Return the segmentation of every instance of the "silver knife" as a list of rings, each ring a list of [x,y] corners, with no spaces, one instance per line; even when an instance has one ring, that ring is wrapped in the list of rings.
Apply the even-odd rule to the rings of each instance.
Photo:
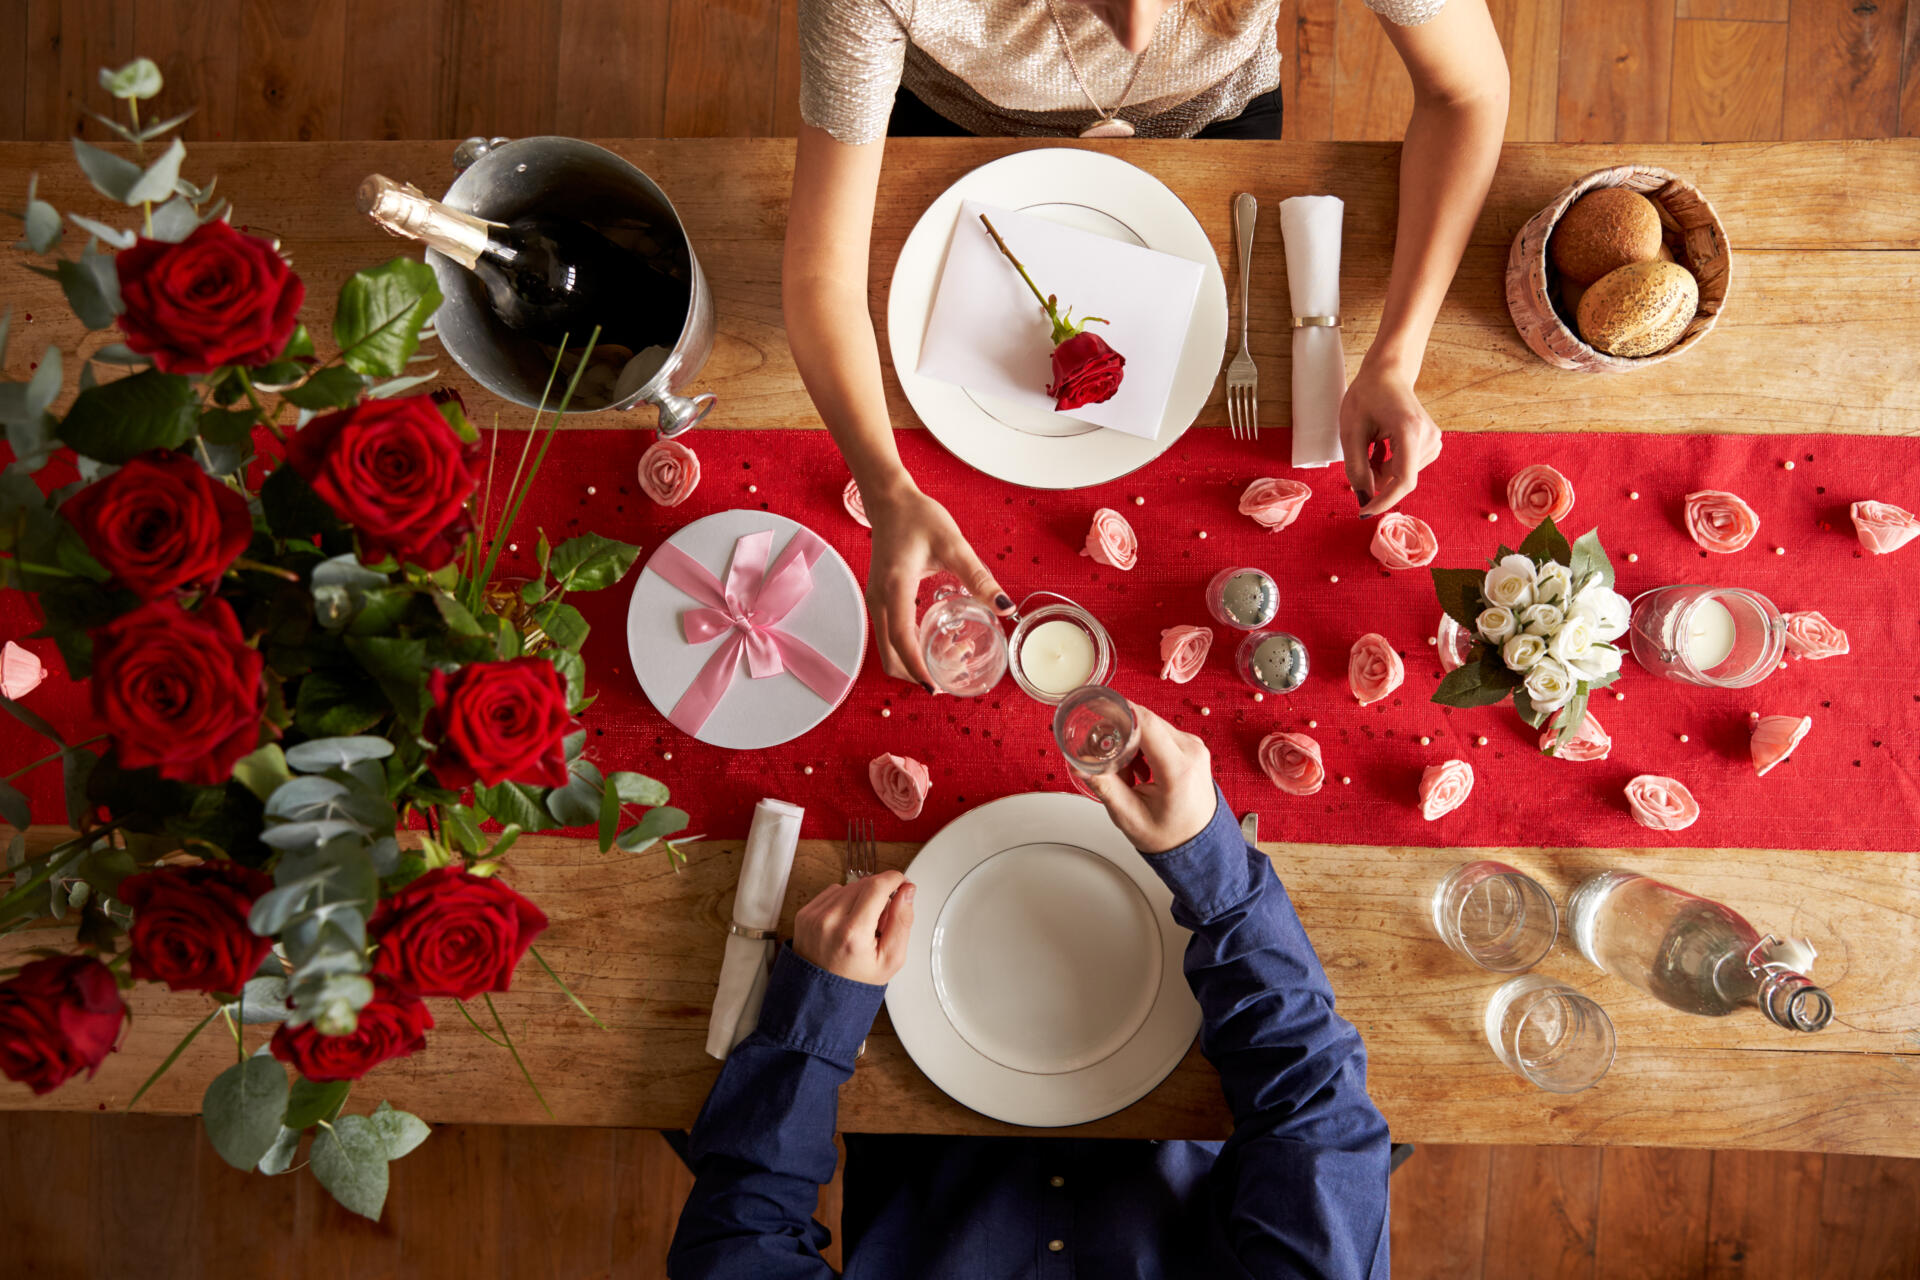
[[[1258,842],[1258,812],[1249,811],[1240,819],[1240,828],[1247,843],[1257,846]]]

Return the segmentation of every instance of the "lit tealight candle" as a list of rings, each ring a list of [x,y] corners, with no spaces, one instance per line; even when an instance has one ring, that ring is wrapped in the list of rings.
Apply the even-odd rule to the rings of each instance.
[[[1094,669],[1096,657],[1093,640],[1081,626],[1064,619],[1054,619],[1035,626],[1022,642],[1018,659],[1022,673],[1033,686],[1046,694],[1063,695],[1086,684]]]
[[[1712,671],[1727,659],[1735,645],[1735,621],[1730,611],[1715,598],[1709,596],[1700,600],[1691,613],[1686,641],[1686,656],[1696,670],[1703,673]]]

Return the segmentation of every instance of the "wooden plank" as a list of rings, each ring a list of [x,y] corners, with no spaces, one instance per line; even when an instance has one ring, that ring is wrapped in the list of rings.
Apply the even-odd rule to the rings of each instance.
[[[29,35],[29,0],[0,0],[0,141],[18,141],[26,138],[26,63]]]
[[[1342,140],[1379,140],[1396,141],[1402,137],[1413,106],[1413,87],[1406,68],[1388,38],[1379,18],[1363,5],[1343,4],[1338,9],[1335,46],[1336,51],[1332,99],[1334,138]]]
[[[439,83],[440,99],[435,121],[454,139],[471,135],[520,137],[553,133],[555,125],[561,0],[518,0],[509,4],[473,6],[456,2],[446,6],[447,67]]]
[[[414,0],[397,6],[388,0],[345,0],[345,47],[353,51],[340,68],[341,98],[340,137],[347,139],[421,139],[450,137],[454,130],[442,125],[438,107],[446,98],[445,79],[459,73],[448,47],[448,0]]]
[[[1670,136],[1676,141],[1762,141],[1780,138],[1786,68],[1787,28],[1774,22],[1682,21],[1675,24]]]
[[[198,1117],[173,1117],[177,1142],[199,1146],[196,1181],[178,1189],[182,1196],[191,1191],[196,1207],[197,1250],[202,1276],[246,1276],[253,1280],[287,1280],[300,1274],[306,1243],[299,1234],[298,1198],[300,1182],[313,1179],[309,1169],[271,1177],[233,1167],[214,1150]]]
[[[1709,1209],[1709,1280],[1803,1280],[1817,1271],[1822,1249],[1820,1221],[1824,1156],[1814,1153],[1758,1153],[1739,1151],[1715,1151]]]
[[[401,1276],[398,1236],[391,1213],[383,1214],[381,1222],[372,1222],[340,1206],[308,1169],[282,1176],[294,1184],[295,1210],[292,1220],[294,1236],[307,1244],[293,1256],[293,1274],[301,1280],[339,1280],[342,1276],[378,1280]]]
[[[1616,1146],[1603,1152],[1596,1255],[1598,1274],[1612,1280],[1688,1280],[1706,1275],[1708,1210],[1713,1154],[1708,1151]]]
[[[1489,7],[1501,40],[1509,68],[1510,103],[1505,135],[1506,141],[1554,141],[1557,127],[1557,97],[1560,63],[1562,0],[1490,0]]]
[[[1340,13],[1348,7],[1335,0],[1297,0],[1281,7],[1278,32],[1283,61],[1283,139],[1290,141],[1328,141],[1334,137],[1333,91],[1337,72],[1337,33]]]
[[[668,6],[662,3],[634,4],[624,0],[561,0],[554,127],[558,133],[578,137],[653,137],[663,134],[667,80]]]
[[[390,1166],[390,1191],[386,1216],[398,1236],[397,1266],[404,1276],[435,1274],[465,1277],[489,1277],[501,1274],[502,1239],[508,1235],[544,1237],[544,1219],[547,1199],[570,1196],[572,1187],[559,1183],[532,1213],[527,1205],[506,1200],[506,1129],[495,1124],[440,1125],[416,1151]]]
[[[1882,0],[1865,4],[1852,0],[1793,0],[1788,49],[1784,138],[1886,137],[1898,132],[1902,48],[1910,0]]]
[[[342,71],[345,55],[345,7],[337,5],[314,5],[305,0],[242,0],[239,79],[234,135],[241,140],[315,140],[336,138],[340,135]]]
[[[1791,0],[1678,0],[1675,16],[1680,19],[1691,19],[1784,22],[1788,20]]]
[[[34,1269],[27,1273],[61,1280],[76,1280],[90,1275],[88,1234],[73,1228],[74,1212],[91,1203],[91,1135],[95,1118],[85,1114],[47,1115],[9,1114],[0,1117],[0,1177],[4,1177],[10,1233],[6,1252]]]
[[[776,67],[780,22],[778,9],[764,0],[672,0],[667,55],[667,84],[671,86],[665,105],[665,132],[672,137],[767,136],[773,132],[772,93],[763,76],[748,71]]]
[[[1821,1198],[1822,1245],[1818,1275],[1825,1280],[1851,1280],[1855,1277],[1920,1277],[1920,1161],[1885,1157],[1829,1155],[1825,1161]]]
[[[1909,3],[1902,57],[1902,81],[1899,120],[1896,132],[1903,137],[1920,136],[1920,4]]]
[[[1595,1254],[1602,1151],[1563,1148],[1503,1146],[1491,1151],[1484,1280],[1578,1280],[1595,1275]]]
[[[1673,67],[1673,0],[1650,0],[1624,5],[1608,0],[1563,0],[1557,136],[1561,142],[1619,142],[1665,140],[1668,134],[1668,106]]]
[[[612,1236],[612,1265],[615,1275],[634,1280],[666,1280],[665,1258],[679,1215],[694,1182],[691,1173],[658,1131],[649,1129],[618,1130],[613,1136],[615,1167]]]
[[[63,140],[73,134],[95,142],[111,139],[111,133],[83,112],[87,108],[111,115],[114,101],[99,88],[97,76],[102,67],[119,67],[134,57],[134,7],[114,0],[27,0],[23,136],[30,140]]]
[[[155,1264],[165,1265],[167,1275],[184,1277],[206,1273],[198,1258],[197,1197],[187,1193],[195,1186],[201,1143],[177,1118],[137,1115],[96,1115],[90,1128],[91,1268],[97,1276],[155,1275]],[[164,1235],[156,1229],[164,1222]]]
[[[1392,1251],[1392,1271],[1401,1280],[1448,1280],[1481,1275],[1485,1259],[1492,1147],[1448,1144],[1422,1144],[1390,1179]]]
[[[799,108],[801,71],[798,30],[798,0],[778,0],[780,13],[777,40],[776,74],[773,79],[772,119],[771,136],[795,137],[802,123]]]
[[[151,58],[160,66],[165,86],[161,98],[143,105],[143,118],[153,112],[157,118],[193,108],[194,112],[177,134],[188,141],[229,140],[235,136],[236,83],[239,76],[240,0],[136,0],[134,30],[138,54]]]
[[[527,1280],[606,1280],[613,1274],[612,1257],[613,1190],[616,1184],[615,1134],[606,1130],[568,1127],[524,1128],[504,1129],[506,1178],[500,1212],[510,1216],[518,1204],[545,1199],[549,1188],[566,1186],[571,1192],[558,1202],[551,1201],[538,1231],[510,1230],[502,1234],[501,1276]]]

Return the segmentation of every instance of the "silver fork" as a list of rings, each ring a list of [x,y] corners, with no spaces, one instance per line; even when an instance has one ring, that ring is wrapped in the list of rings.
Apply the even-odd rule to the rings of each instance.
[[[877,858],[877,844],[875,839],[873,822],[869,819],[855,819],[850,821],[846,845],[843,854],[844,882],[848,884],[878,871]]]
[[[1258,202],[1252,194],[1243,192],[1236,196],[1234,202],[1234,219],[1240,274],[1240,350],[1226,371],[1227,407],[1232,438],[1236,440],[1258,440],[1257,404],[1257,371],[1248,347],[1248,305],[1251,249]]]

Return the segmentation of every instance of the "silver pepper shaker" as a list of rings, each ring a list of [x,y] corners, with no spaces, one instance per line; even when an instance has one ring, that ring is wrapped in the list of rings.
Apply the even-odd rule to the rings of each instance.
[[[1245,631],[1256,631],[1272,622],[1278,612],[1279,596],[1277,585],[1271,576],[1256,568],[1239,567],[1223,569],[1213,577],[1206,590],[1206,603],[1210,614],[1223,625]]]
[[[1268,692],[1285,694],[1297,690],[1307,678],[1309,665],[1306,647],[1296,636],[1282,632],[1257,632],[1246,637],[1236,652],[1235,665],[1243,679],[1254,688]]]

